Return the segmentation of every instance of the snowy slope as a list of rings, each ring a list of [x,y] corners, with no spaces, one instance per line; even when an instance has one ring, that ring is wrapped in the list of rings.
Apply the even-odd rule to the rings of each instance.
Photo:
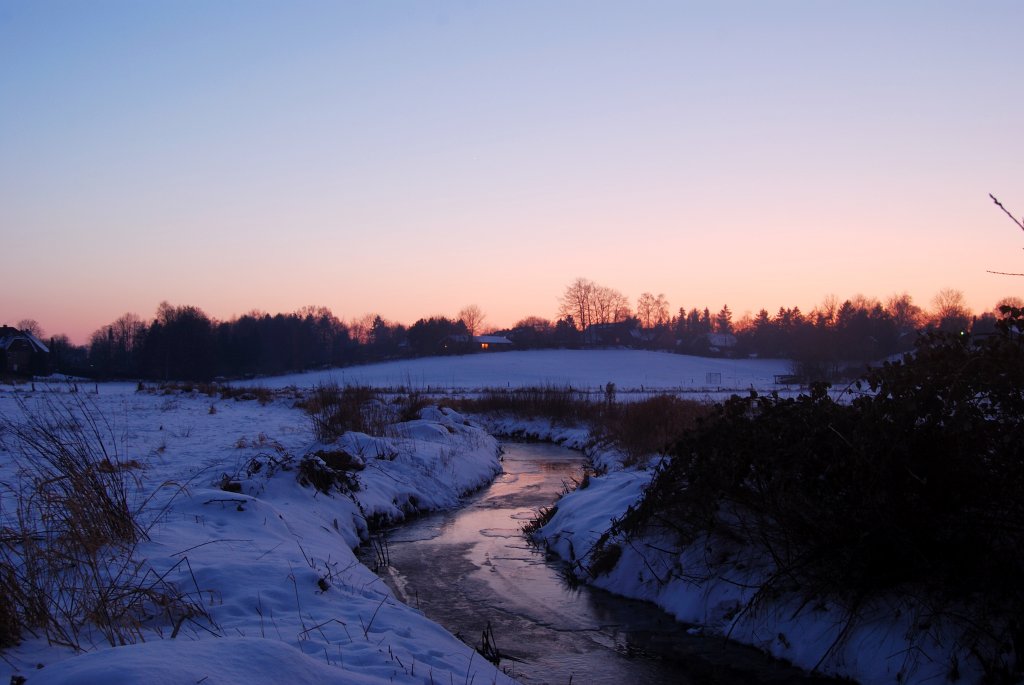
[[[460,494],[486,485],[500,470],[496,441],[455,413],[426,409],[422,419],[398,426],[384,438],[348,433],[337,445],[315,444],[307,417],[286,396],[265,405],[202,396],[108,393],[103,385],[99,396],[86,396],[95,411],[111,421],[111,435],[121,459],[139,462],[131,472],[139,487],[135,501],[151,498],[142,515],[150,538],[137,546],[134,556],[149,579],[160,578],[210,615],[184,621],[177,637],[169,639],[173,627],[162,621],[143,622],[140,643],[110,649],[96,633],[79,636],[84,655],[28,635],[22,645],[3,652],[8,675],[26,676],[29,683],[282,683],[371,683],[512,682],[469,648],[415,610],[396,601],[382,581],[356,560],[352,548],[366,531],[366,517],[402,518],[410,510],[454,506]],[[297,483],[295,463],[303,455],[320,449],[341,447],[365,460],[360,489],[350,496],[338,491],[327,494]],[[19,453],[9,432],[0,432],[0,481],[16,485]],[[11,421],[20,420],[14,391],[0,389],[0,415]],[[17,390],[29,410],[38,411],[40,402],[70,400],[70,394],[46,395]],[[13,489],[4,488],[0,501],[5,516],[14,509]],[[224,477],[238,484],[238,492],[220,489]]]
[[[611,381],[620,392],[641,389],[670,389],[692,392],[775,388],[774,375],[792,373],[792,364],[789,360],[721,359],[636,350],[539,350],[424,358],[374,364],[260,379],[250,383],[273,388],[292,386],[309,387],[325,382],[382,387],[403,387],[415,389],[473,389],[533,386],[570,386],[580,389],[600,389]]]
[[[706,556],[729,546],[729,540],[713,539],[698,541],[678,553],[668,552],[676,546],[672,540],[626,538],[620,533],[607,539],[622,551],[612,570],[593,577],[587,572],[594,560],[594,547],[631,505],[636,504],[653,475],[652,469],[620,468],[589,478],[586,485],[560,498],[554,515],[538,534],[553,552],[570,563],[579,578],[619,595],[653,602],[684,623],[694,624],[698,630],[749,644],[805,669],[851,679],[864,685],[941,683],[958,678],[967,683],[981,682],[984,676],[975,656],[959,644],[956,632],[934,620],[925,606],[916,608],[905,597],[878,601],[864,608],[854,622],[839,608],[824,602],[808,602],[802,597],[776,597],[754,603],[757,588],[772,569],[770,560],[736,555],[736,562],[725,571],[709,569]],[[593,448],[592,461],[608,466],[617,463],[616,454],[604,454],[600,447]],[[523,422],[523,429],[542,432],[537,423]],[[503,423],[503,430],[514,430],[514,420]]]

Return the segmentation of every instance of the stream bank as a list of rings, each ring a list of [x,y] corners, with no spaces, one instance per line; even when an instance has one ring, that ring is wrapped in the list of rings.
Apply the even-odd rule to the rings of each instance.
[[[469,499],[461,509],[425,516],[388,531],[384,537],[389,566],[377,570],[402,601],[417,608],[468,643],[481,647],[486,641],[500,653],[502,669],[525,684],[585,682],[593,685],[630,683],[759,683],[822,682],[753,648],[702,635],[651,604],[623,598],[596,588],[571,583],[564,572],[564,563],[527,542],[520,529],[542,507],[550,506],[565,489],[581,477],[586,459],[578,452],[546,443],[504,443],[503,473],[486,489]],[[364,562],[374,566],[373,549],[364,550]]]

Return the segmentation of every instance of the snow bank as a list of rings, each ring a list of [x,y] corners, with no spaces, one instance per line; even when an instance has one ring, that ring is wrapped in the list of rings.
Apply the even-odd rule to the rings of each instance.
[[[654,461],[643,470],[619,468],[588,478],[579,488],[558,500],[554,514],[537,534],[553,552],[570,563],[579,578],[613,593],[655,603],[682,622],[695,625],[693,630],[720,635],[753,646],[805,669],[855,680],[864,685],[896,683],[942,683],[957,675],[965,682],[980,682],[983,675],[971,655],[958,648],[955,636],[942,625],[922,625],[928,618],[913,611],[907,601],[880,601],[864,608],[854,622],[837,606],[790,597],[754,598],[770,566],[770,560],[742,558],[725,572],[708,572],[707,555],[719,553],[724,541],[701,540],[679,553],[668,552],[675,546],[672,540],[634,539],[608,534],[612,524],[640,499],[653,474]],[[601,543],[619,548],[620,555],[608,572],[592,577],[586,572],[596,560],[595,550]],[[593,459],[606,465],[622,464],[617,455],[587,443]],[[515,420],[506,418],[500,425],[508,432],[515,432]],[[525,421],[521,429],[542,434],[535,422]]]
[[[144,516],[150,538],[138,545],[133,558],[209,614],[185,620],[174,640],[167,622],[143,621],[144,642],[110,649],[98,635],[83,635],[83,655],[30,636],[4,654],[10,676],[23,675],[29,683],[179,683],[214,682],[232,684],[340,682],[350,683],[513,682],[467,646],[415,610],[397,601],[382,581],[356,559],[352,548],[367,532],[367,519],[395,520],[415,511],[455,505],[461,495],[487,484],[500,470],[497,441],[453,411],[426,410],[419,420],[397,426],[386,438],[349,433],[332,446],[315,444],[307,417],[283,398],[265,405],[201,396],[102,393],[94,398],[95,410],[111,421],[121,459],[136,459],[140,498],[152,498]],[[359,490],[323,492],[297,482],[298,461],[316,450],[342,450],[366,464],[358,474]],[[0,446],[0,480],[16,483],[15,448],[8,435]],[[19,411],[12,391],[0,391],[0,415],[15,421]],[[0,494],[2,511],[11,512],[11,490]],[[31,408],[36,397],[20,390]]]
[[[255,638],[229,638],[188,642],[161,640],[88,653],[47,667],[30,676],[27,682],[34,684],[59,683],[66,685],[92,685],[96,683],[107,685],[178,685],[184,683],[214,682],[221,683],[265,682],[288,683],[292,685],[318,685],[334,682],[381,684],[390,682],[387,678],[329,665],[321,658],[308,656],[278,640]]]
[[[491,434],[514,440],[527,441],[541,441],[554,443],[573,449],[584,451],[588,449],[592,443],[590,432],[587,428],[559,425],[547,419],[522,419],[511,416],[492,416],[479,418]]]

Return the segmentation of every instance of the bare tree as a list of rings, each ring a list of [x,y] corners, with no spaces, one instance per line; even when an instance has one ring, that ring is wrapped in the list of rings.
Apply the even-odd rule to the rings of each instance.
[[[655,325],[667,325],[671,323],[670,307],[667,299],[663,294],[659,293],[656,300],[656,308],[657,306]]]
[[[43,338],[44,332],[40,324],[35,319],[23,319],[17,323],[17,328],[22,331],[30,334],[39,339]]]
[[[912,302],[912,297],[906,293],[898,294],[891,296],[887,301],[885,307],[886,312],[890,315],[900,331],[907,332],[920,328],[924,321],[923,309]]]
[[[126,354],[137,349],[146,330],[145,322],[136,314],[130,312],[124,314],[116,320],[111,325],[115,347]]]
[[[816,312],[812,311],[812,318],[817,313],[817,320],[824,325],[830,326],[835,323],[836,316],[840,305],[836,294],[829,294],[823,300]]]
[[[458,319],[462,321],[466,328],[470,336],[475,336],[481,331],[482,325],[487,316],[485,314],[477,304],[470,304],[463,308],[458,314]]]
[[[1017,296],[1008,296],[999,299],[994,308],[993,313],[998,317],[1002,316],[1001,308],[1006,306],[1018,309],[1024,309],[1024,299]]]
[[[613,323],[627,319],[632,316],[628,300],[622,293],[612,288],[603,286],[596,286],[594,293],[594,300],[593,323],[602,324]]]
[[[652,293],[645,292],[638,298],[636,314],[640,321],[643,328],[652,328],[656,326],[665,324],[669,318],[669,306],[664,294],[659,294],[655,297]]]
[[[933,321],[938,328],[945,331],[956,332],[964,331],[969,326],[971,313],[966,305],[962,291],[950,288],[946,288],[939,291],[933,299]]]
[[[354,318],[348,322],[349,333],[351,338],[361,345],[369,345],[371,338],[371,334],[376,316],[375,314],[367,313],[358,318]]]
[[[593,322],[594,298],[597,285],[588,279],[578,278],[567,287],[560,300],[560,305],[558,313],[560,318],[571,317],[580,331],[586,330]]]
[[[944,288],[935,295],[932,301],[934,308],[934,315],[939,318],[969,314],[962,292],[956,289],[950,288]]]
[[[632,315],[627,298],[619,291],[609,287],[599,285],[587,279],[578,278],[568,286],[560,299],[559,318],[571,317],[577,328],[582,331],[594,324],[613,323],[627,319]]]
[[[882,309],[881,303],[877,298],[866,296],[860,293],[853,296],[851,301],[855,309],[863,310],[869,312]]]
[[[551,321],[542,317],[531,315],[515,323],[513,329],[530,328],[540,333],[545,333],[549,332],[553,329],[554,325]]]

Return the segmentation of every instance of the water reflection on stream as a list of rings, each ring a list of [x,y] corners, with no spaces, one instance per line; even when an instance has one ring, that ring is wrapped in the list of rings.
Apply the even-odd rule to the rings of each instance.
[[[422,517],[387,533],[390,567],[379,571],[400,598],[475,646],[489,623],[503,658],[500,666],[523,683],[585,683],[589,685],[633,683],[777,683],[814,681],[796,670],[763,657],[757,650],[729,644],[718,638],[691,635],[671,617],[651,605],[628,600],[588,587],[570,587],[560,573],[560,562],[548,558],[524,539],[519,528],[541,507],[550,505],[562,491],[563,484],[581,476],[584,459],[579,453],[555,445],[505,443],[504,474],[459,510]]]

